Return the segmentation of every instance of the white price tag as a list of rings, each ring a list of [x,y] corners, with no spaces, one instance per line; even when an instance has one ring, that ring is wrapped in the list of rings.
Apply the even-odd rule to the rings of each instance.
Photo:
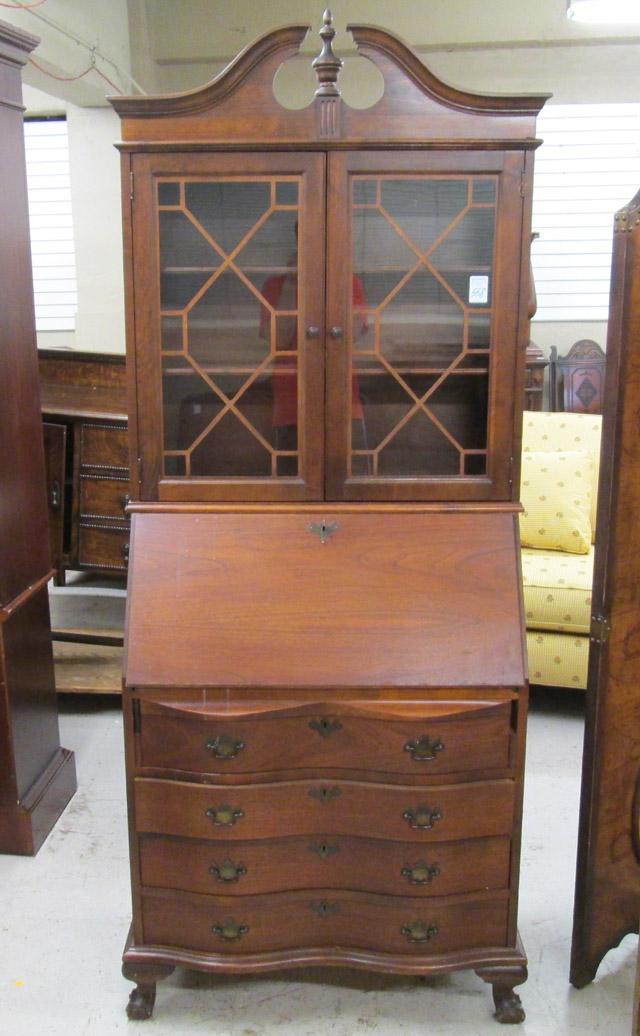
[[[489,295],[489,275],[471,275],[469,278],[469,303],[478,305],[487,304]]]

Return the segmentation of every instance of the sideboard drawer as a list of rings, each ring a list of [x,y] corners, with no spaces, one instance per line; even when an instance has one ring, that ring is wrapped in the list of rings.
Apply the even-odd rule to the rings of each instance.
[[[126,572],[128,561],[129,533],[128,527],[120,528],[95,524],[80,524],[78,532],[79,541],[78,548],[78,562],[81,567],[102,568],[113,569]]]
[[[127,426],[102,423],[83,422],[80,429],[80,465],[88,467],[104,467],[128,469],[129,463]]]
[[[130,500],[128,476],[110,476],[86,474],[80,474],[80,517],[114,518],[123,521],[128,521],[126,507]]]
[[[178,700],[168,703],[140,700],[139,764],[144,767],[199,773],[263,773],[311,768],[331,768],[403,774],[419,777],[459,773],[503,771],[510,766],[511,701],[406,703],[380,702],[374,708],[356,703],[294,707],[266,708],[261,712],[234,716],[213,702],[206,710],[194,708],[189,700]]]
[[[514,781],[501,780],[423,788],[348,781],[306,781],[218,786],[138,778],[134,782],[137,831],[193,838],[235,840],[289,836],[351,834],[356,836],[422,842],[509,834],[513,823]]]
[[[347,836],[292,838],[236,842],[232,845],[219,841],[204,842],[192,839],[178,839],[152,835],[139,837],[139,854],[142,885],[205,894],[243,896],[305,888],[342,888],[404,896],[438,896],[509,887],[510,839],[506,836],[440,843],[426,850],[410,842],[387,842]]]
[[[239,955],[267,951],[302,949],[306,947],[347,948],[380,953],[391,953],[412,956],[437,956],[451,952],[504,944],[507,937],[508,896],[504,893],[490,893],[485,896],[433,899],[375,896],[370,894],[326,889],[241,898],[225,897],[214,898],[162,892],[149,892],[142,897],[142,924],[145,944],[181,948],[219,955]]]

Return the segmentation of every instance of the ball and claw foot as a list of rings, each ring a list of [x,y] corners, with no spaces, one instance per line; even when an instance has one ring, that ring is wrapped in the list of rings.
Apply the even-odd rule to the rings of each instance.
[[[155,1001],[156,991],[156,986],[154,982],[153,984],[139,984],[131,991],[126,1010],[127,1015],[130,1020],[146,1020],[151,1018]]]
[[[510,987],[504,986],[497,983],[493,985],[493,997],[496,1010],[494,1016],[498,1022],[505,1024],[514,1024],[521,1023],[525,1018],[525,1013],[519,995]]]

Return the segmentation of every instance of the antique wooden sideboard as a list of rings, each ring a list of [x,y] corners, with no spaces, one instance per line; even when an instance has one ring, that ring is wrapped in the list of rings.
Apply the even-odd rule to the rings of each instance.
[[[76,790],[74,755],[60,745],[47,585],[51,575],[44,480],[44,463],[38,393],[38,371],[29,233],[24,143],[21,71],[38,40],[4,23],[0,23],[0,218],[3,241],[0,250],[0,293],[6,302],[0,323],[0,379],[3,395],[0,410],[0,495],[3,503],[0,512],[0,852],[31,855],[36,852]]]
[[[492,985],[499,1021],[518,1022],[525,1016],[514,987],[526,979],[526,958],[516,931],[527,686],[517,531],[520,437],[530,296],[530,206],[536,117],[545,96],[485,97],[445,86],[397,38],[379,28],[349,26],[360,53],[376,64],[385,82],[383,97],[371,108],[351,109],[340,97],[331,15],[325,12],[316,69],[319,86],[306,108],[283,108],[273,95],[273,79],[282,62],[297,55],[308,26],[275,29],[252,44],[213,83],[184,95],[113,99],[121,120],[132,486],[130,571],[124,674],[133,915],[122,971],[136,983],[127,1011],[134,1019],[151,1016],[157,981],[180,963],[213,972],[252,972],[306,963],[341,964],[419,975],[471,968]]]
[[[67,570],[79,570],[126,576],[129,544],[129,520],[125,510],[129,500],[129,465],[127,427],[125,355],[86,353],[51,349],[39,351],[40,392],[44,431],[48,510],[52,560],[57,584],[64,585]]]

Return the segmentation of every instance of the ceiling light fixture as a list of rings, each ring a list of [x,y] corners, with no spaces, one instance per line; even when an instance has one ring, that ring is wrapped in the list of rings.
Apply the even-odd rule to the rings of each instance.
[[[625,24],[640,23],[640,0],[568,0],[567,7],[567,17],[575,21],[597,24]]]

